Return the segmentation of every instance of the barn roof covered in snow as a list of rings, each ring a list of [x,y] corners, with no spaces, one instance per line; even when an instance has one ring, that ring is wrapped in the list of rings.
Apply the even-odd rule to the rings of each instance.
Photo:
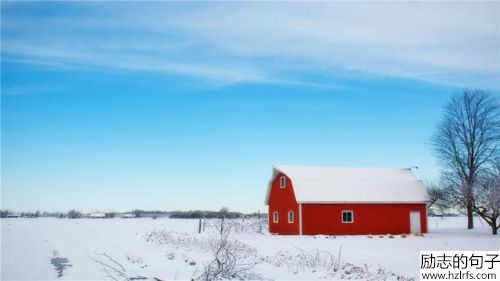
[[[427,201],[427,194],[426,189],[422,182],[418,179],[410,169],[382,168],[353,168],[331,167],[293,166],[279,165],[273,166],[273,174],[269,183],[265,203],[268,204],[271,188],[272,181],[280,172],[288,176],[291,180],[295,196],[298,203],[422,203]]]

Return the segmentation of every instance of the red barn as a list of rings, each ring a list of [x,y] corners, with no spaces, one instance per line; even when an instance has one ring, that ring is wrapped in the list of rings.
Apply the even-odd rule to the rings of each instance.
[[[422,181],[418,180],[410,169],[359,168],[317,167],[293,166],[273,166],[273,174],[268,185],[265,203],[269,208],[269,229],[271,233],[291,235],[314,235],[318,234],[335,235],[382,234],[427,233],[427,216],[426,207],[427,193]]]

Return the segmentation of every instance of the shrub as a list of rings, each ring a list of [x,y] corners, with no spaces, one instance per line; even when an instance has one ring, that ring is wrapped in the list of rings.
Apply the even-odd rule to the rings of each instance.
[[[78,211],[73,209],[74,210],[70,210],[67,214],[67,217],[71,219],[81,218],[83,216],[81,212]]]

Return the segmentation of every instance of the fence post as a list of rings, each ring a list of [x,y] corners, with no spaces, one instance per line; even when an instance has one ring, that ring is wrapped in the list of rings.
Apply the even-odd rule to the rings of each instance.
[[[220,232],[221,236],[223,233],[224,225],[224,221],[225,217],[223,214],[221,220],[221,227]]]
[[[262,224],[261,219],[260,210],[258,210],[258,217],[259,229],[259,233],[262,233]]]

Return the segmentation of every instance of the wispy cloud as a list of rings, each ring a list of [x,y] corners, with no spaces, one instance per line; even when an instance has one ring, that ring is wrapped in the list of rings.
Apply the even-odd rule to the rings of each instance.
[[[246,82],[259,83],[293,83],[318,85],[304,77],[315,74],[332,78],[360,73],[385,77],[399,77],[452,85],[498,88],[500,72],[500,25],[498,2],[459,2],[377,3],[354,2],[312,3],[180,3],[148,2],[98,3],[58,5],[50,17],[37,13],[37,8],[28,3],[11,5],[2,10],[2,60],[15,59],[54,65],[92,66],[185,75],[228,83]],[[302,77],[298,73],[309,74]]]
[[[260,81],[265,77],[250,69],[223,68],[206,64],[202,64],[191,62],[176,62],[156,56],[141,55],[133,54],[128,52],[106,53],[96,51],[92,49],[88,49],[77,51],[72,51],[69,46],[56,47],[52,46],[37,46],[25,43],[15,44],[5,43],[1,50],[6,54],[11,56],[13,61],[25,62],[36,64],[67,68],[84,66],[112,68],[142,71],[150,71],[195,76],[210,79],[235,82],[242,81]],[[31,60],[22,60],[17,57],[27,57]],[[12,59],[8,55],[6,60]]]

